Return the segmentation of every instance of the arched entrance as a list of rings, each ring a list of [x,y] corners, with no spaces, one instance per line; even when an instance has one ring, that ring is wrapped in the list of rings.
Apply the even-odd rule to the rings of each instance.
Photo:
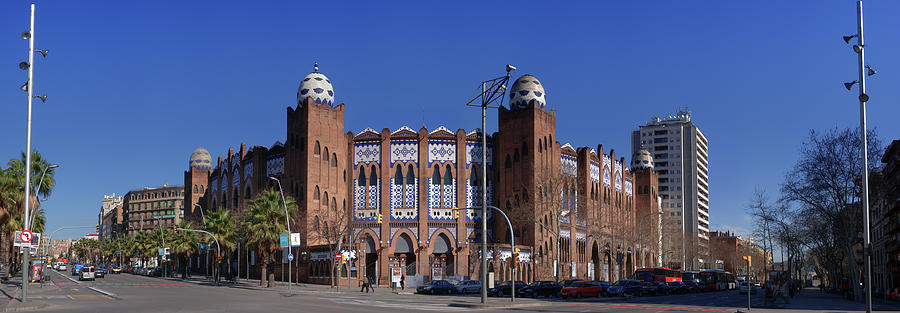
[[[589,270],[588,277],[592,280],[596,280],[598,275],[602,275],[601,262],[599,248],[595,242],[592,246],[591,256],[590,261],[591,259],[591,266],[589,266]]]
[[[431,270],[432,279],[446,279],[451,276],[455,275],[454,270],[455,263],[454,256],[452,252],[452,244],[449,238],[445,234],[441,233],[436,236],[432,243]]]
[[[417,274],[416,269],[416,256],[414,252],[414,246],[412,241],[406,233],[403,233],[398,236],[394,243],[394,256],[405,261],[405,268],[402,275],[409,276],[414,276]],[[404,263],[402,260],[401,263]]]
[[[603,279],[605,281],[613,281],[614,273],[613,275],[612,256],[610,251],[608,248],[604,250],[604,254],[602,267]]]
[[[365,246],[364,248],[365,266],[365,275],[368,280],[369,277],[373,278],[377,281],[378,274],[377,270],[378,266],[378,260],[377,249],[374,240],[370,235],[366,235],[364,242]]]

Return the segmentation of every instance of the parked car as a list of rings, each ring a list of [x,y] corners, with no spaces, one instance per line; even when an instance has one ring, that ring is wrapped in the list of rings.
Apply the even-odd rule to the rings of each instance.
[[[476,293],[480,292],[481,288],[481,280],[468,280],[460,282],[456,286],[456,292],[461,294],[472,293]]]
[[[658,295],[658,285],[654,282],[642,282],[641,285],[641,290],[639,294],[641,296]]]
[[[694,281],[686,281],[684,282],[683,282],[686,288],[686,292],[692,293],[701,291],[703,290],[703,286]]]
[[[122,268],[118,266],[114,266],[110,269],[110,273],[115,274],[120,274],[122,270]]]
[[[95,274],[97,278],[101,278],[105,277],[108,272],[106,268],[104,267],[95,267],[96,274]]]
[[[62,264],[58,264],[57,269],[59,271],[66,271],[67,269],[67,265],[63,263]]]
[[[417,287],[416,292],[423,294],[431,294],[452,293],[456,291],[456,287],[448,281],[444,280],[435,280],[428,282],[421,286]]]
[[[563,286],[558,283],[554,281],[538,281],[526,286],[520,290],[516,291],[518,296],[525,297],[535,297],[543,296],[547,297],[552,296],[558,296]]]
[[[672,294],[682,294],[690,292],[688,286],[683,282],[669,282],[667,284],[669,288],[669,293]]]
[[[161,277],[163,273],[162,269],[156,267],[148,270],[147,276],[154,277]]]
[[[84,266],[80,269],[79,280],[91,280],[91,281],[95,280],[96,276],[95,268],[91,266]]]
[[[671,293],[671,289],[667,283],[663,282],[652,282],[657,286],[657,290],[656,295],[667,295]]]
[[[75,264],[72,268],[71,276],[75,276],[79,275],[81,270],[84,265],[82,264]]]
[[[495,287],[488,290],[488,295],[491,296],[503,297],[511,294],[512,285],[508,282],[495,283]],[[515,288],[517,293],[524,288],[528,285],[522,281],[515,281]]]
[[[746,282],[742,282],[739,288],[739,293],[742,294],[747,294],[748,292],[751,294],[756,294],[757,290],[753,284],[751,283]]]
[[[561,285],[565,287],[568,286],[572,286],[576,284],[577,283],[584,282],[585,280],[575,278],[577,279],[563,280],[561,283]]]
[[[634,280],[620,280],[608,288],[607,295],[614,296],[635,295],[640,295],[642,290],[642,286],[640,281]]]
[[[560,296],[564,299],[571,298],[594,297],[598,297],[604,294],[605,288],[608,288],[609,284],[608,282],[600,281],[588,281],[584,282],[578,282],[571,286],[563,287],[560,292]]]

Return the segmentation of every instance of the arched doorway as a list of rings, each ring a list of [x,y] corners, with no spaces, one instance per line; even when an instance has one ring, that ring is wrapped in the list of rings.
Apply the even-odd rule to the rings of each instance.
[[[413,242],[407,234],[404,233],[397,237],[394,243],[394,256],[403,260],[405,260],[405,268],[402,275],[409,276],[414,276],[417,274],[416,267],[416,259]]]
[[[373,239],[370,235],[366,235],[364,242],[365,246],[364,248],[365,258],[365,275],[367,279],[372,278],[376,281],[376,284],[378,284],[378,275],[377,271],[378,265],[378,260],[377,249]]]
[[[591,266],[589,266],[589,273],[588,277],[592,280],[596,280],[598,277],[598,275],[602,275],[602,271],[601,264],[600,254],[598,245],[595,242],[592,246],[591,259]]]
[[[603,262],[602,266],[603,280],[612,282],[614,277],[613,273],[612,258],[610,250],[608,248],[604,250],[604,256],[602,262]]]
[[[452,252],[452,244],[450,240],[446,235],[442,233],[437,236],[432,242],[431,271],[432,279],[446,279],[450,276],[456,275],[455,274],[454,268],[455,264],[454,256]]]

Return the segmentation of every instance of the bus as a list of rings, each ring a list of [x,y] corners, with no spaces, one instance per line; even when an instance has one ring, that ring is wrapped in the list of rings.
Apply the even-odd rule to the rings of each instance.
[[[698,281],[699,279],[699,274],[698,272],[690,271],[685,271],[681,272],[682,281],[686,282],[691,281]]]
[[[681,271],[675,270],[663,267],[657,267],[653,268],[640,268],[634,271],[634,279],[644,282],[678,282],[682,281]]]
[[[707,270],[699,272],[699,278],[701,283],[705,288],[707,290],[730,290],[735,289],[735,277],[732,273],[719,269],[715,269],[711,270]]]

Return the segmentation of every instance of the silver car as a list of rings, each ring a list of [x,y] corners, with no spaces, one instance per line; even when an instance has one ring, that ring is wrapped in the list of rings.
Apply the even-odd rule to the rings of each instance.
[[[92,281],[96,279],[96,275],[95,268],[92,266],[83,266],[80,271],[79,280],[90,280]]]
[[[481,280],[468,280],[458,283],[456,286],[457,293],[463,294],[468,293],[476,293],[480,292],[481,288]]]

